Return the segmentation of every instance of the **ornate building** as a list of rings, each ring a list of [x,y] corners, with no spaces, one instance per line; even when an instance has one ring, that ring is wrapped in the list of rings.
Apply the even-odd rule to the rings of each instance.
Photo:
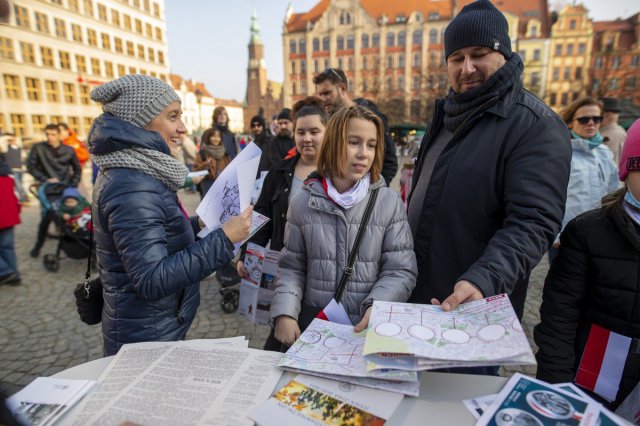
[[[66,122],[84,138],[88,132],[93,119],[102,112],[99,105],[90,100],[89,93],[94,86],[126,74],[138,73],[150,75],[168,81],[169,70],[163,0],[53,0],[49,1],[13,0],[10,20],[0,24],[0,129],[4,132],[12,132],[25,137],[42,138],[42,127],[48,123]]]
[[[253,116],[261,113],[267,122],[267,126],[272,116],[280,112],[283,108],[282,85],[267,79],[267,72],[264,57],[264,46],[260,37],[260,29],[258,23],[256,12],[254,10],[251,20],[251,32],[250,41],[248,46],[249,56],[249,64],[247,70],[247,88],[244,109],[244,129],[250,130],[250,121]]]

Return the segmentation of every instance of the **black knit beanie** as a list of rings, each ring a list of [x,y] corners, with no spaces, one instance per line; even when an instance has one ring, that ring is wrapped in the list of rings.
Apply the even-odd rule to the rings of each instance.
[[[510,59],[512,54],[508,23],[503,14],[488,0],[477,0],[465,6],[453,20],[447,26],[444,37],[446,60],[454,52],[465,47],[482,46],[498,51],[504,55],[506,59]]]
[[[250,123],[252,127],[254,124],[258,124],[262,126],[264,129],[265,125],[265,120],[262,116],[258,115],[256,115],[252,117]]]
[[[285,108],[278,114],[277,119],[280,120],[285,119],[291,121],[292,121],[291,112],[292,111],[288,108]]]

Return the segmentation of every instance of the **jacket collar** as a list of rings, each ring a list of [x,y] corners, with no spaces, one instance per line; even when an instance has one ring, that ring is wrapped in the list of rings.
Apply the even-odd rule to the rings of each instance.
[[[304,183],[303,188],[311,192],[311,197],[318,197],[326,199],[329,202],[333,203],[325,191],[322,184],[322,178],[319,173],[313,172],[309,177]],[[381,176],[377,182],[371,182],[369,188],[369,193],[374,189],[385,185],[384,180]]]
[[[95,119],[88,137],[88,141],[90,152],[95,155],[99,155],[131,148],[141,148],[155,150],[170,155],[169,148],[159,133],[146,130],[116,117],[109,113],[104,113]]]
[[[488,112],[503,118],[507,117],[514,111],[513,107],[521,94],[522,84],[520,80],[517,80],[513,85],[497,102],[487,109],[487,113]]]
[[[638,227],[633,220],[624,210],[624,206],[620,205],[612,211],[611,218],[614,224],[620,231],[630,242],[639,253],[640,251],[640,234],[638,231]]]

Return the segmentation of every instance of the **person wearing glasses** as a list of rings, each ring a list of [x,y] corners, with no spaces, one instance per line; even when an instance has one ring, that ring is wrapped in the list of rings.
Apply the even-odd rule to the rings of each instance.
[[[572,150],[571,171],[568,185],[565,211],[562,223],[563,230],[568,222],[580,214],[598,206],[602,197],[618,188],[617,170],[613,153],[603,142],[603,138],[599,131],[603,118],[603,107],[601,102],[595,99],[587,97],[578,100],[559,113],[570,130],[572,141]],[[560,243],[559,234],[548,254],[551,263],[555,257]]]
[[[384,140],[385,146],[384,153],[383,166],[381,174],[385,182],[389,186],[397,172],[398,168],[395,145],[389,133],[389,129],[387,117],[383,113],[379,111],[374,103],[364,98],[351,99],[348,93],[348,80],[345,74],[341,69],[335,68],[329,68],[314,77],[313,81],[316,87],[317,96],[322,100],[324,108],[329,115],[333,115],[338,110],[343,107],[348,107],[356,104],[366,107],[379,117],[382,121],[384,126]]]

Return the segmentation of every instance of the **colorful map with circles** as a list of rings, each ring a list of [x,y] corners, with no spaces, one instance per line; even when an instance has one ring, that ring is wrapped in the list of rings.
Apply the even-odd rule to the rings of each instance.
[[[445,312],[438,306],[374,301],[364,349],[364,355],[378,355],[391,354],[399,356],[411,356],[427,360],[454,362],[480,362],[516,358],[531,354],[531,348],[507,296],[501,295],[464,304],[449,312]]]

